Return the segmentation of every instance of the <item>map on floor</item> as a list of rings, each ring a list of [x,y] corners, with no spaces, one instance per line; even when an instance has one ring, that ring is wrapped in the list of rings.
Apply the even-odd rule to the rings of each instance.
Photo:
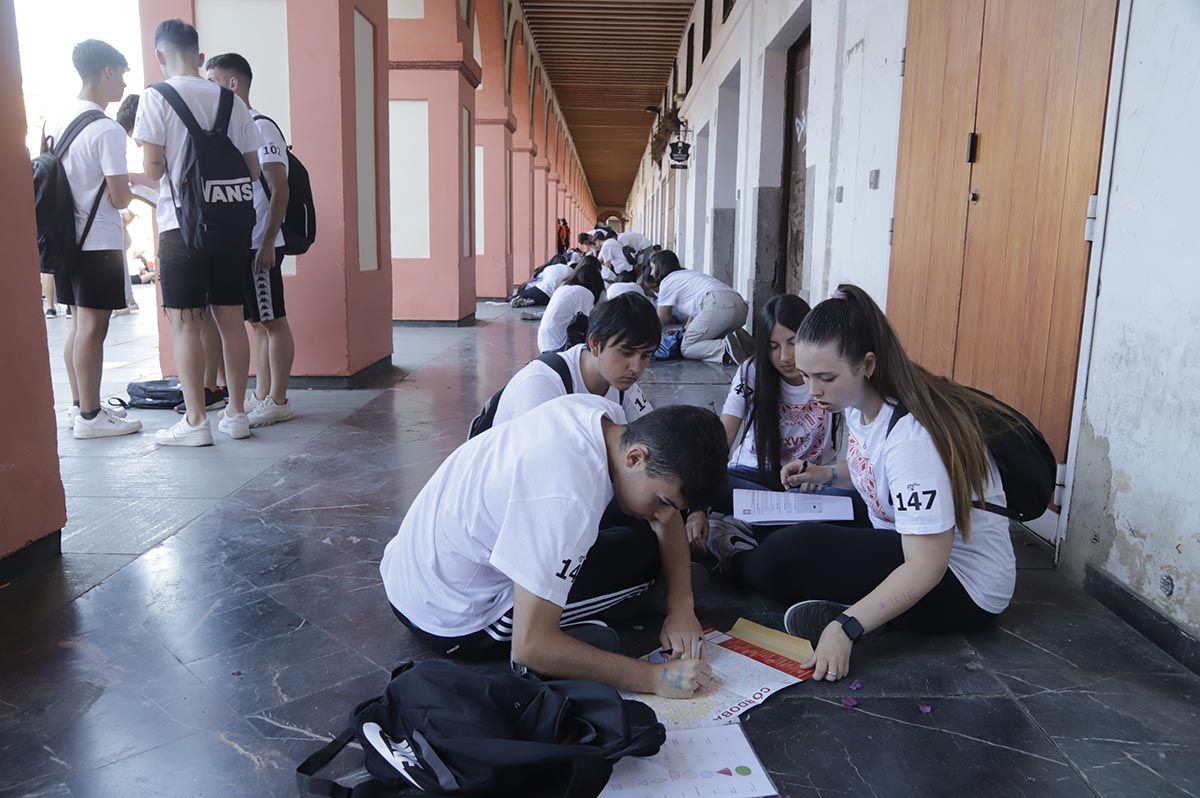
[[[831,521],[854,520],[852,499],[845,496],[833,496],[793,492],[734,489],[734,519],[749,524],[776,524],[806,521]]]
[[[705,656],[719,680],[690,699],[672,699],[649,694],[626,693],[626,697],[635,699],[651,706],[668,731],[706,727],[734,722],[746,711],[762,703],[779,691],[811,677],[812,671],[799,665],[811,656],[812,648],[806,641],[740,618],[727,633],[711,630],[705,634]],[[655,651],[642,658],[648,661],[661,661],[662,651]]]
[[[724,798],[757,798],[777,795],[777,791],[746,737],[740,723],[706,728],[669,731],[659,753],[649,758],[625,757],[615,765],[610,780],[600,795],[621,798],[702,798],[720,796]]]

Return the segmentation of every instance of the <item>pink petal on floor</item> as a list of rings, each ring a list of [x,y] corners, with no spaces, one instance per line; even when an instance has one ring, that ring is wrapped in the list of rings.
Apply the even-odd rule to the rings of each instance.
[[[922,714],[929,715],[932,713],[932,707],[927,705],[921,705],[917,708]]]
[[[860,680],[855,679],[848,688],[851,690],[856,691],[861,689],[863,685]]]
[[[852,697],[846,697],[841,700],[842,706],[846,708],[854,708],[859,704],[858,700]]]

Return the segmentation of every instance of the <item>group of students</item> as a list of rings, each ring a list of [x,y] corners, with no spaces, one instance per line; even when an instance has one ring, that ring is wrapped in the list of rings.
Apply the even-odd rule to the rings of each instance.
[[[469,439],[445,460],[416,498],[381,560],[382,583],[394,613],[415,635],[449,658],[509,658],[514,668],[555,676],[596,680],[624,689],[686,699],[712,680],[694,607],[692,562],[701,563],[786,606],[784,629],[813,642],[813,679],[833,681],[846,677],[853,646],[862,636],[892,625],[933,632],[968,631],[1003,613],[1015,587],[1015,561],[1005,517],[980,507],[1005,507],[1004,489],[977,416],[981,408],[1004,414],[1004,406],[912,363],[878,305],[857,286],[844,285],[813,309],[796,296],[775,296],[758,312],[754,353],[739,366],[721,414],[690,405],[653,409],[637,387],[662,334],[662,311],[636,295],[619,296],[593,309],[586,342],[527,364],[503,388],[492,428]],[[855,496],[856,521],[750,528],[726,516],[733,486],[770,490],[837,491]],[[669,658],[656,664],[623,656],[603,618],[657,584],[662,583],[667,607],[659,639]],[[732,316],[723,298],[699,302],[697,317],[711,307]]]
[[[106,107],[124,96],[127,61],[119,51],[103,41],[87,40],[74,47],[73,61],[83,83],[77,101],[46,125],[42,151],[53,153],[63,164],[75,209],[76,242],[81,254],[66,273],[55,274],[57,302],[75,310],[64,353],[72,392],[71,421],[75,438],[100,438],[138,433],[142,425],[122,408],[100,405],[103,346],[112,312],[125,307],[129,277],[124,255],[126,237],[120,214],[133,199],[126,153],[127,135],[142,147],[144,180],[157,187],[158,273],[184,400],[184,419],[154,435],[159,445],[202,446],[214,443],[206,411],[227,406],[216,426],[235,440],[249,437],[251,428],[287,421],[293,416],[286,389],[294,356],[294,343],[285,313],[281,267],[283,239],[281,228],[289,201],[287,145],[277,124],[250,107],[251,66],[243,56],[230,52],[204,60],[194,26],[173,18],[157,25],[153,45],[166,81],[125,99],[114,121],[103,114]],[[253,204],[253,226],[222,228],[223,236],[186,241],[179,217],[187,215],[188,192],[198,192],[185,174],[196,162],[197,137],[225,136],[244,159],[244,173],[236,195],[220,195]],[[257,365],[256,391],[246,398],[250,351],[244,322],[253,324]],[[205,181],[204,202],[215,203],[218,186],[223,181]],[[228,387],[222,394],[215,384],[215,362],[221,362]],[[206,362],[213,385],[206,389]]]

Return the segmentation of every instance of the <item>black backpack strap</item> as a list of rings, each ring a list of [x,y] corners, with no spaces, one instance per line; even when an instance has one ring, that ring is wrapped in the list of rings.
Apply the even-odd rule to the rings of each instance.
[[[60,136],[58,140],[53,142],[52,150],[54,155],[60,159],[64,156],[76,137],[91,123],[107,117],[101,110],[91,109],[81,113],[69,123]]]
[[[568,395],[574,393],[573,388],[573,379],[569,367],[564,359],[558,353],[546,353],[538,357],[537,360],[545,364],[554,370],[562,380],[565,390]]]
[[[199,125],[193,113],[176,89],[165,81],[154,84],[150,87],[156,90],[167,102],[172,108],[183,123],[189,134],[194,138],[199,138],[205,132]],[[218,121],[221,113],[218,110]],[[227,88],[222,92],[228,92]]]
[[[107,181],[105,177],[102,181],[97,191],[96,197],[89,212],[85,225],[78,243],[81,249],[92,227],[97,214],[99,205],[103,197],[107,187]]]
[[[353,790],[331,779],[319,778],[315,774],[329,765],[333,760],[349,743],[355,736],[355,726],[351,725],[341,732],[338,736],[306,758],[296,769],[295,776],[298,789],[305,795],[314,794],[334,798],[350,798]]]
[[[213,131],[228,136],[228,131],[231,118],[234,100],[235,96],[233,91],[224,87],[220,87],[220,93],[218,107],[214,122]]]
[[[280,126],[271,118],[260,114],[256,114],[252,116],[253,121],[265,120],[275,126],[281,137],[284,141],[286,147],[288,146],[286,138]],[[261,185],[268,200],[273,196],[265,176],[265,169],[260,171],[260,176],[259,180]]]
[[[904,405],[898,403],[893,406],[893,413],[888,425],[887,430],[885,434],[885,438],[889,435],[898,422],[910,413]]]

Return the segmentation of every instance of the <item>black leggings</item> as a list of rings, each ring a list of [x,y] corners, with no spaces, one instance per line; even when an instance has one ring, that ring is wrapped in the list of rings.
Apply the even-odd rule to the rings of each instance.
[[[526,299],[532,300],[534,306],[546,306],[551,298],[544,291],[537,287],[526,285],[517,293],[516,297]]]
[[[657,537],[646,523],[635,525],[601,529],[569,593],[560,623],[563,628],[593,622],[596,617],[623,602],[644,593],[653,583],[662,570]],[[416,636],[446,656],[454,659],[479,660],[507,657],[511,646],[513,615],[511,608],[497,621],[484,629],[460,637],[443,637],[425,632],[393,607],[393,612]]]
[[[760,594],[787,604],[809,599],[824,599],[850,605],[857,602],[874,589],[904,561],[900,534],[894,531],[823,523],[807,522],[776,530],[762,538],[755,549],[734,556],[729,567],[735,575]],[[941,633],[969,631],[997,617],[976,605],[948,567],[939,584],[896,620],[898,625],[920,631]]]

